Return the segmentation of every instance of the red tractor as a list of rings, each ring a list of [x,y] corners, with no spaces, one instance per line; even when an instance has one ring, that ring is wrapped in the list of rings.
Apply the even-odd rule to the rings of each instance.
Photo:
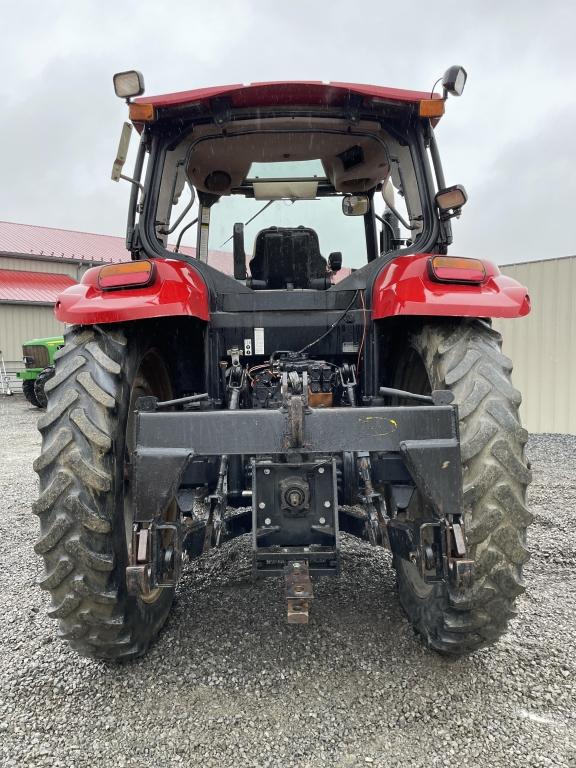
[[[33,506],[42,528],[35,548],[47,565],[42,587],[50,592],[63,635],[81,654],[110,659],[135,657],[148,649],[170,611],[185,552],[191,559],[241,534],[251,534],[254,577],[284,578],[288,622],[307,622],[315,577],[338,575],[340,531],[391,549],[402,607],[431,649],[458,655],[493,643],[505,630],[521,591],[528,512],[525,499],[530,473],[523,450],[528,436],[517,419],[520,395],[510,382],[511,361],[501,353],[501,337],[491,326],[491,317],[518,317],[530,312],[526,289],[485,260],[448,256],[452,217],[459,215],[467,197],[462,186],[446,187],[434,132],[449,94],[461,95],[467,73],[453,66],[443,76],[443,95],[347,83],[285,82],[217,87],[146,98],[139,72],[123,72],[113,78],[117,95],[125,98],[141,140],[132,177],[122,175],[131,125],[126,123],[112,176],[132,183],[126,240],[132,261],[92,269],[58,298],[55,315],[70,326],[47,390],[49,407],[39,422],[44,447],[34,466],[40,477],[40,496]],[[194,234],[195,247],[183,245]]]

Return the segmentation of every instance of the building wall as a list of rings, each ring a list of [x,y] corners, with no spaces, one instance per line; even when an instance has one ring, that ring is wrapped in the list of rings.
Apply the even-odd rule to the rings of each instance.
[[[62,335],[65,325],[55,320],[53,307],[30,304],[0,304],[0,348],[9,378],[10,388],[16,392],[21,390],[21,380],[15,377],[16,372],[22,369],[22,343],[28,339]],[[68,275],[75,281],[79,281],[84,273],[92,264],[84,262],[60,261],[58,258],[16,256],[0,253],[0,269]]]
[[[82,265],[71,263],[52,261],[47,260],[5,256],[0,254],[0,269],[15,270],[69,275],[73,280],[79,280],[83,272]]]
[[[574,383],[576,379],[576,300],[573,295],[576,289],[576,256],[501,267],[502,272],[516,279],[528,287],[532,305],[532,313],[524,318],[494,321],[494,325],[503,335],[503,351],[514,361],[513,382],[523,395],[521,415],[524,424],[530,432],[552,432],[576,434],[576,400],[574,396]]]
[[[10,379],[10,387],[16,391],[21,389],[20,380],[15,378],[15,372],[23,368],[22,357],[22,343],[29,339],[63,335],[65,325],[55,319],[53,306],[0,304],[0,347]]]

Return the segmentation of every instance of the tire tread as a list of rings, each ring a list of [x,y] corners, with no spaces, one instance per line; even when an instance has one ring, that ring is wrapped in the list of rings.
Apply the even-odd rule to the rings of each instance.
[[[43,436],[43,449],[33,466],[40,477],[40,494],[32,508],[40,520],[41,532],[34,549],[44,557],[46,573],[39,586],[51,593],[53,604],[48,614],[59,621],[61,636],[82,655],[108,659],[127,659],[144,653],[153,638],[152,630],[136,610],[128,611],[126,593],[115,552],[115,529],[110,492],[114,483],[114,459],[112,451],[118,426],[118,405],[126,389],[122,363],[129,349],[124,331],[95,326],[91,328],[71,328],[66,335],[66,345],[56,354],[56,375],[47,383],[48,409],[40,418],[38,426]],[[155,631],[163,622],[161,617],[156,619]]]
[[[411,621],[430,646],[443,653],[457,655],[478,649],[494,642],[505,632],[508,622],[515,614],[515,598],[523,592],[522,567],[530,557],[525,542],[527,526],[533,519],[526,505],[526,488],[532,477],[523,453],[528,434],[519,422],[518,409],[522,397],[509,380],[513,364],[501,351],[501,336],[482,320],[465,320],[425,325],[411,339],[412,348],[418,352],[429,372],[435,372],[435,387],[445,386],[453,391],[459,408],[464,483],[465,525],[470,556],[475,560],[474,584],[464,595],[445,585],[435,585],[431,599],[418,599],[401,574],[400,563],[396,561],[401,601]]]

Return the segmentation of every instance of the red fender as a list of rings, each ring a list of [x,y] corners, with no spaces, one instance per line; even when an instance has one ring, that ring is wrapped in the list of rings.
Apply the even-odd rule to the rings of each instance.
[[[498,317],[512,318],[527,315],[530,311],[530,300],[526,288],[515,280],[501,274],[497,266],[491,262],[482,260],[486,271],[486,280],[480,285],[435,282],[431,279],[428,269],[428,262],[432,255],[423,253],[396,258],[383,268],[375,279],[372,300],[373,320],[400,315],[441,316]]]
[[[81,282],[70,287],[60,294],[55,306],[55,313],[58,320],[71,324],[88,325],[102,323],[113,323],[159,317],[178,316],[189,316],[209,320],[209,303],[207,286],[198,272],[190,265],[182,261],[169,259],[154,259],[155,272],[151,285],[113,290],[101,290],[98,285],[99,267],[89,269],[83,276]]]

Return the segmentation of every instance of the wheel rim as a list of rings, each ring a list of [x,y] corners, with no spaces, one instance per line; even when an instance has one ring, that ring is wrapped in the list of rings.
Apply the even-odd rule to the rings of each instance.
[[[134,424],[135,420],[135,405],[138,397],[151,396],[157,397],[161,400],[172,399],[172,389],[168,372],[162,357],[157,350],[152,349],[142,357],[131,385],[126,431],[124,459],[124,522],[128,563],[130,559],[132,536],[132,524],[134,504],[133,499],[133,489],[131,483],[131,458],[134,454],[135,446]],[[157,588],[145,596],[139,596],[141,601],[148,604],[156,602],[162,594],[162,588]],[[164,516],[164,520],[171,521],[175,519],[177,511],[175,503],[172,503]]]
[[[403,573],[405,578],[409,583],[413,591],[419,599],[424,599],[430,596],[433,591],[433,586],[425,582],[419,572],[415,564],[408,561],[403,558],[399,558],[400,568]]]

